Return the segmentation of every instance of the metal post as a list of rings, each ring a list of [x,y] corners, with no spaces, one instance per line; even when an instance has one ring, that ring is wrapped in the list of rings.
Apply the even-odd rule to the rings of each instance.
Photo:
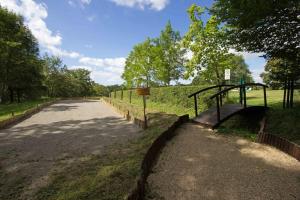
[[[264,106],[267,107],[267,101],[266,90],[266,86],[263,86],[264,92]]]
[[[123,100],[123,88],[121,91],[121,100]]]
[[[194,104],[195,108],[195,115],[197,118],[198,114],[197,103],[197,98],[195,94],[194,97],[194,102],[195,106]]]
[[[131,104],[132,98],[132,90],[130,90],[129,97],[129,101]]]
[[[216,99],[217,103],[216,101],[217,105],[217,119],[219,123],[220,121],[220,106],[219,101],[219,97],[217,94]]]
[[[286,106],[286,92],[287,86],[287,82],[285,79],[284,84],[284,90],[283,103],[283,108],[287,107]]]
[[[220,94],[220,105],[221,107],[223,103],[222,100],[222,94]],[[221,92],[222,88],[223,87],[219,86],[219,92]]]
[[[247,106],[246,99],[246,86],[244,84],[243,88],[244,96],[244,108],[248,107]]]
[[[242,106],[243,102],[242,100],[243,98],[242,86],[240,86],[240,103]]]

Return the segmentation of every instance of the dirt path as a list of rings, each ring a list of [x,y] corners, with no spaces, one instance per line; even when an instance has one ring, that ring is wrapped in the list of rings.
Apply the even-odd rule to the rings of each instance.
[[[150,175],[148,181],[150,189],[150,195],[154,199],[181,200],[269,200],[300,200],[300,162],[285,154],[271,147],[251,142],[240,138],[220,135],[194,124],[186,124],[177,130],[178,134],[175,138],[171,140],[163,151],[154,169],[154,173]]]
[[[23,189],[23,199],[30,199],[28,196],[31,192],[46,184],[49,173],[58,161],[71,162],[75,159],[79,159],[84,156],[94,154],[100,154],[104,151],[106,147],[115,143],[123,143],[134,137],[141,135],[141,130],[132,124],[126,121],[109,106],[99,101],[66,100],[68,101],[62,101],[44,109],[30,118],[8,129],[0,130],[0,178],[3,178],[4,173],[7,180],[0,180],[0,192],[5,193],[4,189],[11,189],[9,185],[19,177],[25,178],[30,184]]]

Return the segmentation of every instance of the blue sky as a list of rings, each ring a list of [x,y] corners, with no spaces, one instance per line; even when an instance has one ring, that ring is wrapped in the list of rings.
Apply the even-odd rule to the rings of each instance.
[[[38,40],[40,45],[42,54],[46,52],[60,56],[69,68],[84,68],[92,71],[92,78],[97,82],[105,85],[122,83],[120,76],[123,70],[125,60],[134,45],[145,40],[148,37],[156,37],[165,26],[168,20],[170,20],[174,29],[179,30],[182,36],[187,31],[189,24],[189,20],[186,11],[189,6],[194,3],[203,6],[210,7],[214,1],[210,0],[117,0],[10,0],[1,0],[0,5],[8,8],[24,16],[25,22]],[[263,71],[265,60],[258,57],[258,54],[251,54],[243,52],[246,61],[252,71],[256,81],[261,81],[258,75]],[[204,16],[205,21],[209,16]]]

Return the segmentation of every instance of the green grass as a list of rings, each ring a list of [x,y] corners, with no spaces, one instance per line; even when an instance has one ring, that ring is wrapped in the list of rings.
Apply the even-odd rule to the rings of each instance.
[[[105,155],[93,156],[88,156],[80,159],[81,160],[64,167],[57,172],[52,174],[50,184],[36,193],[34,199],[37,200],[89,200],[109,200],[124,199],[135,184],[137,177],[140,173],[140,168],[143,157],[153,141],[165,130],[179,118],[175,115],[149,114],[149,128],[144,132],[143,136],[125,145],[115,145],[107,149]]]
[[[298,122],[300,118],[300,94],[299,90],[296,90],[294,95],[295,107],[292,109],[283,109],[282,106],[283,90],[267,90],[267,100],[269,108],[270,108],[267,112],[267,123],[266,132],[273,134],[276,134],[280,136],[296,143],[300,144],[300,123]],[[252,140],[256,140],[257,134],[260,125],[259,123],[263,116],[257,116],[250,117],[240,116],[235,116],[230,119],[223,124],[218,128],[218,132],[225,134],[231,134],[240,136],[245,137]],[[264,105],[263,94],[263,90],[256,90],[252,91],[247,91],[247,105]],[[239,93],[237,92],[232,92],[229,94],[230,102],[237,102],[239,101],[238,97]]]
[[[42,98],[42,99],[27,101],[19,103],[4,104],[0,104],[0,121],[6,120],[14,116],[17,116],[23,114],[27,111],[42,104],[43,103],[53,100],[54,99],[48,98]]]
[[[295,108],[283,110],[282,107],[283,90],[267,90],[267,103],[270,108],[267,113],[267,131],[273,134],[277,134],[294,142],[300,143],[300,134],[299,136],[300,124],[298,122],[300,114],[300,93],[297,89],[294,94]],[[218,128],[218,132],[225,134],[237,135],[255,141],[259,130],[260,125],[259,123],[263,116],[259,116],[254,114],[254,115],[250,117],[238,115],[231,118]],[[188,114],[192,117],[194,116],[194,110],[193,106],[187,107],[184,105],[175,105],[171,103],[160,103],[151,101],[152,98],[148,98],[147,103],[147,112],[161,112],[179,115]],[[250,91],[247,91],[247,106],[264,105],[263,90],[254,90]],[[228,103],[239,103],[239,91],[231,91],[227,100]],[[139,108],[139,112],[141,112],[143,105],[142,97],[136,96],[132,99],[132,103],[135,107]],[[112,101],[124,102],[128,102],[128,98],[124,97],[123,101],[119,100],[120,97]],[[199,113],[206,108],[199,105]]]

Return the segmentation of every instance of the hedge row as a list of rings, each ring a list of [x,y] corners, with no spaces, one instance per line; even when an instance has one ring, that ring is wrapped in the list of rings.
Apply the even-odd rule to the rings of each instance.
[[[172,86],[168,87],[150,88],[150,96],[147,96],[147,100],[149,100],[153,102],[166,104],[171,105],[180,106],[184,108],[189,108],[189,109],[194,107],[194,98],[188,98],[188,95],[210,86],[206,85],[204,86]],[[216,89],[214,90],[210,90],[200,94],[201,95],[197,95],[198,101],[198,107],[199,111],[206,109],[215,103],[209,97],[213,95],[218,90]],[[121,99],[124,101],[129,101],[131,92],[131,99],[141,99],[141,96],[138,96],[135,90],[125,90],[121,91],[111,92],[111,98]]]

